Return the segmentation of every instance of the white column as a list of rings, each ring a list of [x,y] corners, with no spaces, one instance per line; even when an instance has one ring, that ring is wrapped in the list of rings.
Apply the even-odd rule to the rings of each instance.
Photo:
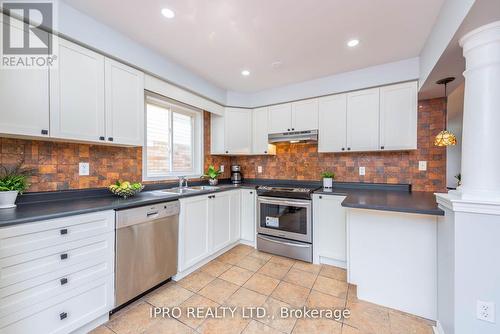
[[[466,61],[465,80],[465,91],[462,144],[462,186],[459,190],[462,199],[491,201],[495,202],[500,201],[500,20],[474,30],[463,37],[460,41]]]

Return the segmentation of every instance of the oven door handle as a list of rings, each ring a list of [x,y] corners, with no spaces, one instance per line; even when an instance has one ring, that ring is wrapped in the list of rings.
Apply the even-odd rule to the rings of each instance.
[[[261,235],[259,237],[267,241],[279,244],[296,247],[304,248],[308,248],[311,246],[309,245],[304,245],[296,243],[285,242],[272,239],[265,237]]]
[[[293,206],[304,207],[308,208],[312,205],[310,201],[297,201],[281,200],[269,199],[261,197],[258,197],[258,202],[260,203],[269,204],[284,205]]]

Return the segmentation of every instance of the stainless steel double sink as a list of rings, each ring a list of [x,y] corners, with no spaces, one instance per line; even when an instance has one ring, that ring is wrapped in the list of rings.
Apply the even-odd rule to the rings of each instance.
[[[173,194],[187,194],[199,192],[204,191],[212,191],[220,189],[220,187],[210,186],[192,186],[190,187],[181,187],[183,188],[178,187],[160,190],[159,191],[164,193]]]

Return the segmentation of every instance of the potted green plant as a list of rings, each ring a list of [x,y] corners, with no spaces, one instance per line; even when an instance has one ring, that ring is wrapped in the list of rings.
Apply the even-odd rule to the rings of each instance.
[[[461,173],[458,174],[454,176],[457,181],[457,187],[460,187],[461,185],[462,180],[461,179]]]
[[[206,178],[209,180],[209,184],[212,186],[214,186],[218,184],[218,176],[223,173],[221,171],[216,169],[213,165],[210,165],[205,173],[202,177],[202,178]]]
[[[28,178],[33,174],[33,170],[24,168],[22,160],[18,164],[12,167],[8,167],[4,165],[0,165],[0,209],[17,207],[16,206],[15,202],[19,193],[20,195],[29,188]]]
[[[322,173],[321,176],[323,180],[323,188],[330,189],[331,189],[333,184],[333,180],[335,177],[335,173],[326,171]]]

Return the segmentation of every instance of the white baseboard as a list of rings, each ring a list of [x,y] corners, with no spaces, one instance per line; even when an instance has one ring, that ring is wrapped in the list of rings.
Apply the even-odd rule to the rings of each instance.
[[[244,239],[240,239],[239,242],[239,243],[250,246],[255,248],[256,246],[255,240],[253,241],[248,240]]]
[[[89,323],[88,323],[72,332],[70,333],[73,334],[86,334],[105,323],[109,320],[109,314],[107,313]]]
[[[346,261],[342,261],[333,259],[327,257],[319,256],[319,263],[333,266],[345,269],[347,268],[347,264]]]
[[[226,252],[241,243],[239,241],[225,247],[221,249],[215,253],[204,259],[181,272],[178,272],[174,277],[173,275],[172,280],[177,281],[178,281],[183,278],[195,271],[222,254]]]
[[[438,321],[436,321],[436,326],[433,327],[434,334],[445,334],[445,333],[442,327],[440,322]]]

